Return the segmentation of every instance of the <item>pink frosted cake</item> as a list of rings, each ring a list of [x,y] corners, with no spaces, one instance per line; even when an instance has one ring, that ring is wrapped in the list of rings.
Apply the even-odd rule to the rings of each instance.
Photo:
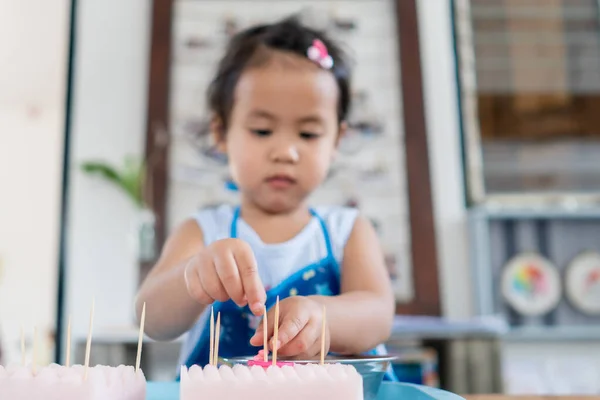
[[[327,364],[323,365],[315,364],[296,364],[292,366],[272,367],[264,368],[257,365],[249,367],[242,365],[216,367],[211,365],[205,367],[193,366],[188,369],[184,365],[181,369],[180,400],[219,399],[272,400],[291,400],[363,400],[363,386],[362,377],[353,366],[338,364]]]
[[[0,399],[5,400],[64,400],[68,399],[87,400],[144,400],[146,395],[146,380],[141,370],[136,374],[134,367],[130,366],[121,366],[117,367],[99,366],[88,368],[88,377],[84,381],[84,367],[79,365],[68,367],[53,364],[49,366],[39,368],[34,375],[31,368],[19,366],[15,367],[0,367]]]

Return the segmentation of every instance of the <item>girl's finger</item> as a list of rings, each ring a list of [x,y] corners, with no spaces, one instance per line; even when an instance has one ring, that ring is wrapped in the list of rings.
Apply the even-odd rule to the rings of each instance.
[[[279,352],[282,356],[295,357],[299,356],[312,357],[318,352],[317,348],[320,348],[320,330],[318,324],[313,321],[309,321],[300,332],[296,335],[288,342],[282,345]]]
[[[202,268],[200,271],[200,279],[204,290],[212,299],[223,302],[228,300],[229,297],[225,289],[221,283],[220,279],[217,273],[216,268],[213,261],[202,266]]]
[[[239,306],[245,306],[244,297],[244,292],[241,279],[239,275],[238,268],[232,253],[230,252],[225,252],[225,253],[215,256],[214,261],[217,274],[221,283],[229,297]]]
[[[251,310],[256,315],[261,315],[263,311],[263,307],[266,300],[266,292],[258,273],[258,267],[254,255],[250,246],[243,242],[241,242],[242,244],[235,248],[233,255],[235,259],[243,286],[244,292]]]
[[[262,346],[264,342],[264,316],[260,322],[253,337],[250,340],[250,344],[254,346]],[[272,338],[274,331],[274,308],[271,308],[271,310],[267,312],[267,338]],[[271,348],[270,343],[269,346]]]
[[[308,338],[306,329],[312,329],[312,325],[317,325],[312,323],[311,323],[307,313],[300,312],[298,313],[285,315],[280,325],[278,335],[278,339],[280,343],[280,348],[283,349],[296,340],[296,346],[300,346],[300,343],[307,346],[300,351],[306,351],[312,343],[308,343]],[[274,342],[270,345],[273,346]]]
[[[315,360],[319,358],[320,356],[320,351],[321,347],[320,342],[320,337],[319,339],[315,341],[311,347],[306,351],[292,356],[288,356],[288,357],[293,358],[300,360]]]
[[[201,304],[206,304],[204,305],[212,304],[214,300],[207,294],[203,287],[198,270],[197,266],[194,264],[194,260],[192,259],[185,268],[184,273],[184,277],[186,285],[188,292],[193,299]]]

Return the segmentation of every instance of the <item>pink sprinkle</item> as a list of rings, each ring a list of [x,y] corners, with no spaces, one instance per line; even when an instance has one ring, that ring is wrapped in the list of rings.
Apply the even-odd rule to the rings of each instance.
[[[273,365],[271,361],[257,360],[256,359],[248,361],[248,366],[259,366],[264,368],[265,369]],[[292,366],[295,364],[292,362],[287,362],[279,361],[275,365],[279,367],[288,366]]]
[[[264,360],[264,350],[259,350],[258,354],[253,357],[253,360],[257,361]]]

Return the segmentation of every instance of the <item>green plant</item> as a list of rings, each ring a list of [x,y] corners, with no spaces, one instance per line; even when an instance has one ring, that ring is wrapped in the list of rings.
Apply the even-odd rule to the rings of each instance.
[[[145,203],[143,193],[143,189],[145,177],[145,167],[143,162],[132,156],[125,157],[123,168],[119,169],[103,161],[87,161],[81,164],[82,171],[90,175],[97,175],[112,183],[122,190],[134,203],[139,208],[145,207]]]

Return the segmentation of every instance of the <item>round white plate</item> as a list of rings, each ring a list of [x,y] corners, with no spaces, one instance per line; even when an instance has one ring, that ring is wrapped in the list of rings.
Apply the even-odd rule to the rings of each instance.
[[[567,269],[565,276],[565,288],[566,296],[570,303],[578,310],[586,314],[593,315],[600,315],[600,254],[592,251],[587,251],[580,254],[572,260]]]
[[[502,294],[506,302],[517,312],[526,316],[538,316],[546,314],[557,306],[561,297],[561,282],[557,267],[541,255],[534,253],[521,253],[510,260],[505,266],[502,275]]]

